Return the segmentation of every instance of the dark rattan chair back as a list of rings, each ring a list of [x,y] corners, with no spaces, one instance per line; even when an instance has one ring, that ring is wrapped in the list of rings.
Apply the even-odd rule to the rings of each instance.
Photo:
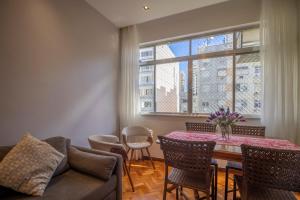
[[[252,126],[236,125],[232,125],[231,127],[233,136],[234,135],[240,135],[257,136],[264,137],[265,135],[265,127],[263,126]]]
[[[243,167],[244,181],[246,182],[243,183],[245,187],[249,184],[256,186],[268,188],[279,189],[298,192],[300,189],[300,151],[284,150],[273,149],[269,148],[257,147],[246,145],[242,145]]]
[[[201,142],[189,141],[185,141],[174,139],[169,138],[162,136],[158,136],[160,143],[161,148],[163,152],[166,165],[171,166],[175,168],[191,172],[195,172],[200,173],[209,174],[210,166],[214,148],[216,143],[213,141]]]
[[[216,132],[216,125],[210,123],[200,122],[199,123],[193,122],[187,122],[185,123],[186,127],[186,130],[189,131],[193,131],[210,132]]]

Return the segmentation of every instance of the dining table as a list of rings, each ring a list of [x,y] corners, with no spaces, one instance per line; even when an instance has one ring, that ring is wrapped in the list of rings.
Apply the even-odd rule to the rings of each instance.
[[[264,137],[243,135],[231,135],[227,138],[223,138],[220,133],[205,132],[185,131],[174,131],[164,136],[169,138],[187,141],[215,141],[216,145],[214,150],[213,157],[216,159],[220,159],[230,161],[236,161],[241,162],[242,160],[241,145],[244,144],[263,147],[279,149],[300,150],[300,146],[293,143],[288,140]],[[159,143],[159,141],[156,142]]]

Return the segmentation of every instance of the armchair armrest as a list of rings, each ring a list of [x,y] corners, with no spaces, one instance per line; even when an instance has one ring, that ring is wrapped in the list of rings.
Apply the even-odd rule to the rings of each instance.
[[[123,173],[122,175],[123,161],[122,156],[117,154],[104,151],[97,150],[91,149],[85,147],[73,146],[75,148],[81,151],[98,155],[111,156],[113,156],[117,158],[117,162],[115,168],[116,169],[112,172],[117,176],[118,185],[117,183],[117,200],[121,200],[122,198],[122,179]]]

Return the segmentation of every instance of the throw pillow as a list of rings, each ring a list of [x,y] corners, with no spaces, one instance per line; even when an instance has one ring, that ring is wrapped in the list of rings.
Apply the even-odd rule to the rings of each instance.
[[[81,172],[86,173],[90,175],[95,176],[101,179],[105,180],[109,180],[112,174],[116,164],[116,158],[112,156],[96,155],[98,154],[89,153],[81,151],[73,147],[70,147],[69,152],[69,162],[71,166],[71,167]]]
[[[65,137],[61,137],[57,136],[59,137],[52,137],[41,141],[44,141],[49,144],[56,149],[56,150],[64,155],[64,158],[57,168],[53,176],[53,177],[59,175],[63,173],[69,169],[68,159],[67,156],[67,152],[70,145],[70,139],[64,138]],[[0,146],[0,162],[6,155],[14,146],[14,145],[12,146]],[[0,189],[1,191],[1,187]]]
[[[35,196],[42,196],[53,174],[57,167],[63,159],[64,155],[57,151],[50,145],[35,138],[29,134],[26,134],[21,140],[4,158],[0,163],[0,185],[15,190],[15,191]]]

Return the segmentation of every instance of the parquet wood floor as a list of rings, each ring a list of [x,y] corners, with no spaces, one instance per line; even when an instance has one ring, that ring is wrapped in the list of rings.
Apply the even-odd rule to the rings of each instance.
[[[159,161],[155,161],[155,165],[156,169],[154,171],[149,161],[136,161],[132,163],[131,174],[135,187],[135,192],[132,192],[130,184],[127,176],[124,176],[123,181],[123,200],[162,200],[164,177],[164,163]],[[218,200],[223,200],[224,198],[225,172],[220,171],[218,174]],[[175,200],[175,190],[172,194],[168,193],[167,198],[169,200]],[[188,195],[193,200],[193,192],[187,189],[183,189]],[[300,200],[300,195],[297,194],[297,199]],[[228,199],[232,199],[232,195],[229,195]],[[179,199],[184,199],[183,197]],[[232,183],[232,181],[229,182]],[[229,186],[232,187],[232,185]]]

